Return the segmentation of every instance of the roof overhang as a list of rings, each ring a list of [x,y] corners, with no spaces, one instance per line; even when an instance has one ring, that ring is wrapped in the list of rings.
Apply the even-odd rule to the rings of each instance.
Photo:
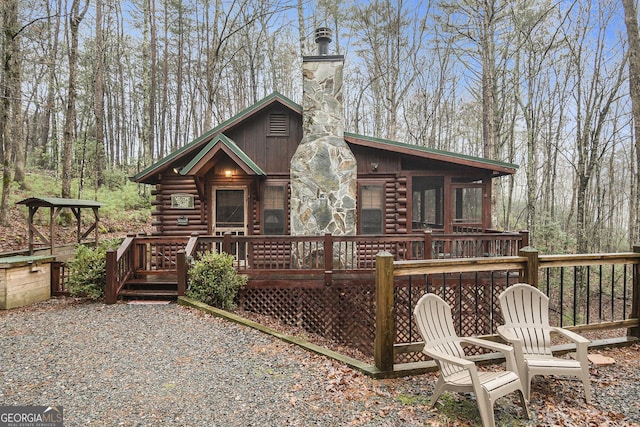
[[[364,136],[345,132],[344,137],[347,143],[356,145],[399,153],[414,157],[443,162],[490,171],[494,177],[515,174],[519,165],[466,155],[420,146],[393,141]]]
[[[66,207],[71,208],[99,208],[105,204],[96,201],[79,199],[62,198],[40,197],[31,197],[15,203],[26,205],[30,207],[48,207],[55,208],[59,207],[62,208]]]

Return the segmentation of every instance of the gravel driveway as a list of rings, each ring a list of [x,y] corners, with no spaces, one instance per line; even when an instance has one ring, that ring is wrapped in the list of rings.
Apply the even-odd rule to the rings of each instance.
[[[4,405],[63,405],[65,426],[320,426],[343,425],[367,412],[366,403],[335,398],[337,390],[327,377],[327,365],[331,362],[254,330],[207,316],[177,305],[78,304],[56,309],[43,309],[16,311],[0,315],[2,342],[0,385],[0,402]],[[388,425],[392,418],[371,419],[371,425]]]
[[[0,405],[61,405],[64,409],[65,426],[334,426],[356,425],[379,426],[442,425],[442,413],[429,409],[425,404],[432,387],[432,378],[420,377],[404,380],[373,380],[338,363],[282,342],[266,334],[177,305],[87,304],[58,303],[53,300],[33,308],[0,312]],[[505,410],[522,417],[514,401],[496,405],[496,414],[499,420]]]

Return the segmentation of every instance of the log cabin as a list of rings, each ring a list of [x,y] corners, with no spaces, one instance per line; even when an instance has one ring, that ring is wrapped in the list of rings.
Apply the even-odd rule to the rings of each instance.
[[[281,94],[274,93],[220,124],[132,177],[133,182],[155,185],[154,234],[162,236],[214,235],[290,235],[295,236],[330,235],[391,235],[417,233],[426,229],[445,233],[468,232],[481,233],[491,229],[491,183],[494,178],[515,173],[517,165],[347,132],[344,128],[342,91],[344,56],[327,54],[330,32],[326,29],[317,29],[318,55],[303,57],[303,104],[299,105]]]

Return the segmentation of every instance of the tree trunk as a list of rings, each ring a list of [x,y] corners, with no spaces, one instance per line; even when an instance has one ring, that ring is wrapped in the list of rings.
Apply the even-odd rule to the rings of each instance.
[[[55,21],[51,24],[52,13],[48,8],[47,13],[49,17],[48,33],[50,53],[50,63],[48,72],[47,93],[46,103],[44,107],[43,120],[43,125],[40,136],[43,149],[48,155],[48,162],[42,165],[48,169],[55,169],[59,159],[57,158],[58,150],[58,139],[55,131],[53,110],[55,106],[56,78],[56,68],[58,48],[61,10],[61,2],[58,2],[58,8],[55,13]],[[49,6],[49,2],[47,2],[47,9]]]
[[[155,0],[149,0],[149,18],[150,40],[149,50],[150,56],[150,64],[149,68],[150,74],[149,100],[148,105],[148,116],[146,120],[148,121],[148,132],[147,136],[148,140],[148,153],[151,165],[156,158],[155,141],[156,104],[157,76],[157,37],[156,28],[155,5]]]
[[[3,2],[1,13],[3,32],[3,80],[0,85],[2,89],[0,104],[0,147],[2,151],[3,172],[2,191],[0,202],[0,225],[9,226],[9,196],[11,192],[12,176],[13,171],[11,158],[15,147],[16,135],[13,134],[17,127],[12,121],[15,116],[13,109],[17,106],[15,101],[20,95],[19,45],[17,40],[18,26],[18,2]]]
[[[634,0],[622,0],[625,14],[625,21],[627,30],[629,63],[629,77],[630,93],[632,104],[633,128],[634,132],[636,165],[635,167],[636,175],[634,192],[636,197],[634,203],[631,203],[632,209],[631,219],[634,221],[630,225],[630,242],[635,243],[640,237],[640,218],[637,212],[638,207],[640,207],[640,33],[638,25],[638,13]]]
[[[62,158],[63,162],[62,173],[62,189],[61,194],[63,198],[71,198],[72,165],[73,146],[75,135],[76,109],[75,105],[76,101],[76,91],[78,56],[78,32],[79,26],[88,8],[89,2],[85,2],[84,6],[80,12],[79,4],[80,0],[74,0],[71,8],[71,12],[69,16],[70,40],[69,61],[68,93],[63,134],[63,147]]]
[[[96,0],[95,12],[96,26],[95,44],[96,56],[95,82],[94,93],[94,109],[96,133],[96,189],[103,185],[104,181],[105,154],[104,145],[105,147],[104,129],[105,125],[104,114],[104,57],[102,27],[102,0]]]
[[[183,79],[184,43],[184,25],[183,7],[178,4],[178,45],[177,49],[178,59],[176,75],[176,104],[174,136],[171,146],[171,151],[177,150],[181,145],[180,137],[182,106]]]

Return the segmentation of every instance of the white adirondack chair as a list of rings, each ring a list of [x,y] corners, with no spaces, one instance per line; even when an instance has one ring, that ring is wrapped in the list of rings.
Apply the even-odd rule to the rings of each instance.
[[[585,395],[587,403],[591,402],[591,394],[587,353],[589,340],[573,332],[557,327],[549,326],[549,298],[542,292],[536,288],[526,283],[518,283],[507,288],[499,296],[499,301],[504,318],[505,324],[498,327],[498,332],[501,337],[513,345],[519,373],[524,385],[526,399],[530,399],[531,384],[532,378],[536,375],[558,375],[578,377],[584,383]],[[551,333],[558,333],[576,344],[577,352],[576,360],[553,357],[551,349]]]
[[[448,390],[458,392],[471,392],[475,394],[484,427],[491,427],[495,426],[493,407],[495,401],[499,398],[516,390],[520,392],[520,400],[526,417],[529,418],[527,404],[524,397],[522,382],[517,373],[513,350],[510,346],[473,337],[458,337],[455,331],[449,305],[435,294],[425,294],[418,302],[414,310],[414,315],[421,335],[425,342],[423,352],[434,360],[440,369],[441,373],[436,383],[435,390],[430,403],[433,408],[443,391]],[[473,361],[468,360],[463,350],[463,344],[485,347],[503,353],[506,360],[506,370],[488,372],[484,371],[480,372]]]

